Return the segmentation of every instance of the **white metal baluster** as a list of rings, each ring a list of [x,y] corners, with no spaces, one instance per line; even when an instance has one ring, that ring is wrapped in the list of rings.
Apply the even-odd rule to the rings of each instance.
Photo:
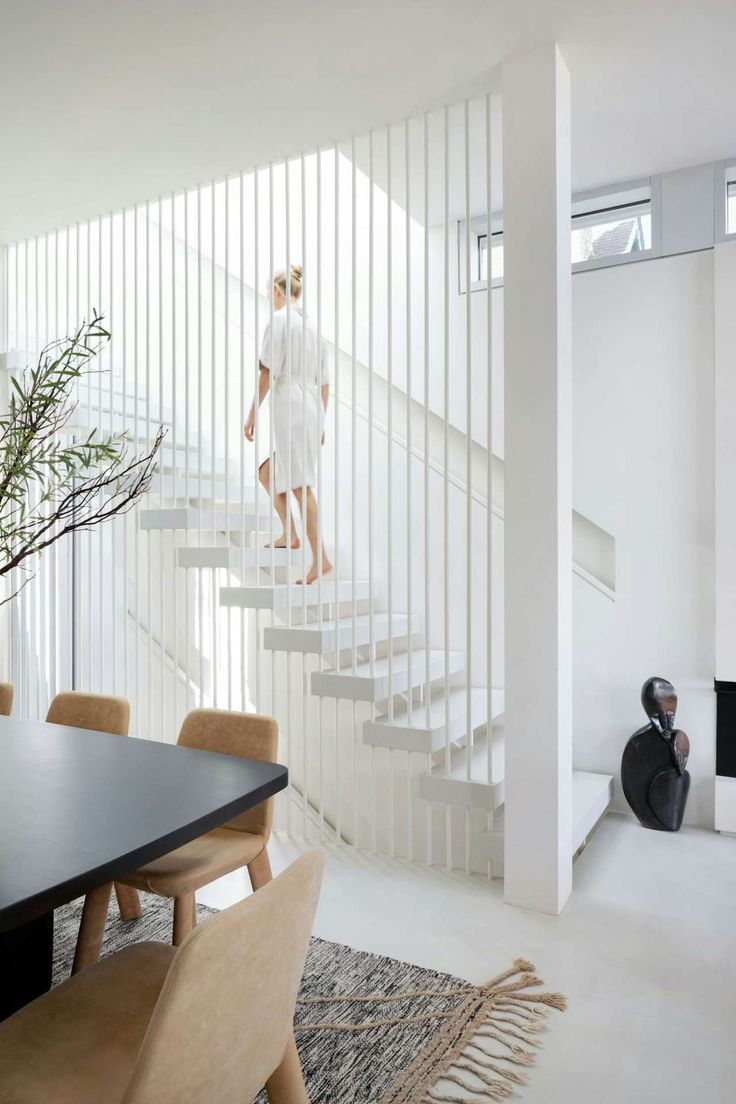
[[[166,613],[163,572],[164,534],[163,529],[158,537],[159,557],[159,615],[160,637],[160,731],[162,738],[166,738]],[[162,417],[164,392],[163,363],[163,225],[163,198],[158,196],[158,259],[158,349],[159,371],[159,416]],[[163,508],[164,492],[164,472],[159,474],[159,507]],[[172,480],[172,506],[176,501],[176,465],[174,464]],[[168,443],[173,450],[175,443],[171,437]],[[149,577],[153,574],[149,563]],[[152,537],[149,531],[149,542]]]
[[[25,712],[28,717],[33,717],[32,692],[32,684],[31,680],[33,667],[32,661],[31,638],[31,585],[28,585],[23,595],[23,618],[24,626],[23,639],[24,661],[23,665],[24,671],[24,696]],[[30,338],[30,293],[29,289],[30,279],[30,243],[27,241],[25,253],[25,296],[26,304],[25,315],[26,353],[24,366],[32,367],[32,357],[35,352],[37,342],[34,334],[32,345]],[[31,565],[34,560],[30,559]]]
[[[269,540],[271,567],[270,578],[273,587],[275,579],[275,556],[273,523],[275,495],[275,460],[273,398],[272,390],[274,382],[273,359],[274,344],[273,337],[274,310],[273,303],[274,271],[274,210],[273,163],[269,162],[268,170],[269,234],[269,358],[271,362],[269,367],[269,490],[271,505],[269,512]],[[277,684],[276,675],[277,667],[275,650],[271,650],[271,713],[277,716]],[[287,817],[290,801],[289,788],[283,798],[287,807]],[[270,623],[273,628],[276,620],[275,610],[272,609]],[[287,569],[287,586],[291,585]]]
[[[48,675],[49,671],[48,654],[48,638],[46,613],[48,608],[49,558],[45,557],[41,564],[41,573],[39,577],[40,600],[39,605],[39,632],[40,638],[39,657],[40,661],[39,666],[42,677],[39,681],[40,690],[43,686],[48,696]],[[49,234],[44,236],[44,346],[48,345],[49,341]],[[41,694],[39,717],[44,706],[43,697]]]
[[[412,491],[412,351],[411,302],[411,188],[410,165],[410,122],[407,117],[404,130],[405,160],[405,220],[406,340],[406,424],[407,540],[406,580],[407,590],[407,667],[408,675],[407,698],[407,714],[412,724],[414,717],[413,684],[412,625],[412,562],[413,540]],[[413,826],[413,796],[412,753],[407,751],[406,777],[407,791],[407,855],[410,860],[414,858]]]
[[[430,617],[430,545],[429,426],[430,380],[429,325],[429,115],[425,112],[424,123],[424,282],[423,321],[424,325],[424,628],[425,650],[425,721],[427,730],[431,730],[431,702],[430,661],[431,634]],[[431,801],[426,801],[426,862],[432,866],[432,831],[433,809]],[[431,748],[426,763],[427,774],[431,775],[433,762]]]
[[[393,455],[393,253],[392,210],[391,129],[389,124],[386,130],[387,161],[387,393],[387,549],[388,599],[388,714],[390,723],[394,718],[394,705],[393,701],[394,685],[393,609],[393,527],[392,523],[393,507],[393,473],[392,469]],[[389,749],[390,799],[390,856],[395,857],[395,782],[393,749]]]
[[[287,592],[287,624],[290,628],[292,624],[291,584],[292,570],[292,415],[291,399],[292,389],[291,366],[291,275],[290,224],[291,219],[290,204],[290,182],[289,161],[284,160],[285,240],[286,262],[285,261],[286,331],[285,348],[286,360],[287,438],[286,533],[288,587]],[[293,787],[292,777],[291,672],[291,652],[285,652],[286,697],[286,755],[290,784],[287,791],[287,834],[291,835],[291,814]]]
[[[41,687],[41,675],[38,659],[38,631],[39,611],[38,576],[40,557],[37,552],[33,558],[33,568],[35,576],[30,586],[31,622],[31,637],[34,691],[32,695],[33,716],[37,718],[42,716]],[[36,357],[36,362],[43,346],[40,331],[39,246],[38,234],[34,240],[34,333]],[[91,403],[91,385],[88,390],[88,399]],[[89,272],[89,255],[88,257],[88,274]],[[37,495],[34,489],[34,500]]]
[[[127,337],[128,305],[128,257],[127,213],[124,207],[122,214],[122,338],[121,346],[122,362],[122,425],[127,428],[127,367],[128,341]],[[121,526],[123,541],[123,637],[124,696],[129,699],[130,695],[129,666],[129,555],[128,551],[129,537],[129,517],[124,514]]]
[[[197,185],[197,420],[197,472],[198,494],[198,546],[203,547],[203,482],[202,475],[203,451],[203,381],[202,358],[202,235],[201,186]],[[204,614],[203,591],[203,567],[197,568],[198,606],[199,689],[199,703],[200,709],[204,704]]]
[[[307,383],[306,362],[307,318],[305,294],[302,289],[302,427],[303,433],[302,450],[302,535],[301,539],[302,551],[302,577],[303,581],[301,623],[306,624],[307,619],[306,592],[306,550],[308,542],[306,532],[307,502],[307,476],[306,469],[307,447]],[[308,766],[307,713],[306,675],[306,653],[302,652],[301,663],[302,737],[302,834],[305,841],[307,837],[307,812],[309,779]],[[300,158],[301,182],[301,229],[302,263],[303,275],[307,270],[306,199],[306,177],[304,152]]]
[[[317,211],[317,251],[316,255],[317,323],[318,346],[320,362],[323,354],[322,315],[322,151],[318,148],[316,155],[317,189],[316,201]],[[324,840],[324,804],[323,707],[323,698],[319,694],[317,703],[318,713],[318,791],[319,813],[319,842]],[[323,510],[322,477],[322,448],[318,450],[317,473],[317,491],[319,510]],[[318,623],[321,631],[323,624],[323,591],[322,572],[317,577],[318,599]],[[318,529],[318,561],[321,565],[323,552],[323,531],[321,522]],[[323,654],[320,648],[318,659],[318,670],[323,671]]]
[[[216,183],[213,179],[211,185],[211,259],[210,366],[211,388],[211,469],[210,473],[212,496],[215,492],[216,468],[216,442],[217,438],[216,415],[217,372],[216,366]],[[215,708],[218,704],[218,683],[219,677],[218,654],[219,618],[218,614],[216,568],[209,571],[210,579],[210,593],[212,605],[212,701]],[[212,506],[212,547],[217,545],[216,524],[215,498],[211,498]]]
[[[171,439],[173,445],[178,445],[177,426],[177,214],[172,191],[171,196]],[[177,588],[178,573],[177,564],[177,530],[171,529],[171,581],[172,595],[171,664],[173,672],[172,699],[173,737],[177,726],[177,713],[179,694],[179,670]],[[160,730],[162,740],[168,740],[167,725],[167,627],[166,604],[163,600],[163,553],[166,536],[162,529],[159,544],[159,611],[161,642],[161,707]],[[159,425],[163,420],[163,201],[159,196]],[[177,467],[171,473],[172,507],[177,500]],[[163,506],[163,475],[159,481],[159,505]],[[188,442],[184,442],[184,456],[188,451]]]
[[[99,675],[98,684],[100,691],[107,692],[107,685],[105,679],[105,601],[106,581],[105,577],[109,561],[105,554],[105,527],[98,526],[98,599],[99,645],[98,659],[99,663]],[[98,231],[98,310],[100,314],[108,314],[104,309],[103,278],[103,244],[102,215],[97,219]],[[103,436],[103,390],[102,367],[100,363],[98,379],[98,413],[97,428],[99,436]],[[109,347],[104,354],[110,370],[109,359]],[[100,361],[104,358],[101,352]]]
[[[369,602],[369,657],[371,678],[375,676],[375,654],[376,650],[374,612],[375,601],[374,592],[374,519],[373,515],[374,495],[373,473],[374,463],[374,440],[373,436],[374,414],[374,266],[375,225],[374,134],[372,130],[369,135],[369,186],[368,241],[368,580]],[[371,849],[375,855],[376,849],[376,779],[375,746],[371,743],[370,750]],[[371,720],[375,720],[376,712],[375,703],[371,703]]]
[[[31,717],[30,682],[31,656],[30,638],[29,595],[30,586],[27,582],[28,564],[24,563],[15,570],[15,584],[18,589],[18,598],[12,605],[15,609],[17,621],[17,643],[13,652],[14,668],[17,673],[18,703],[17,710],[21,716]],[[29,332],[29,319],[30,301],[29,294],[30,238],[23,241],[23,276],[22,280],[23,292],[23,336],[22,347],[19,339],[19,359],[14,376],[22,382],[25,368],[32,368],[32,354]]]
[[[151,337],[150,316],[151,308],[150,269],[150,204],[147,200],[145,207],[146,227],[145,236],[145,423],[146,451],[150,446],[151,351],[150,347]],[[148,662],[147,667],[148,727],[148,739],[152,738],[154,733],[153,716],[153,569],[152,546],[156,540],[150,529],[147,533],[146,550]],[[163,566],[162,562],[164,535],[161,531],[157,541],[159,553],[159,589],[163,590]],[[161,631],[159,641],[161,680],[165,678],[165,668],[164,661],[165,649],[163,633]],[[164,733],[162,724],[159,729],[159,733]]]
[[[472,777],[473,732],[472,721],[472,520],[472,375],[472,330],[470,245],[471,241],[470,176],[470,104],[466,99],[464,107],[464,173],[465,195],[465,271],[466,293],[465,311],[466,331],[466,641],[465,671],[466,687],[466,719],[465,770],[466,780],[470,781]],[[470,873],[470,808],[465,809],[465,847],[466,873]]]
[[[487,416],[486,527],[486,663],[487,711],[486,778],[488,785],[494,782],[492,754],[493,734],[493,616],[494,612],[492,567],[493,561],[492,539],[493,495],[492,477],[493,443],[492,411],[493,361],[492,339],[493,335],[492,294],[492,150],[491,96],[488,92],[485,98],[486,207],[487,212],[486,287],[486,301],[487,321],[486,325],[487,389]],[[492,813],[488,818],[488,828],[492,826],[493,818]],[[489,875],[493,872],[489,866]]]
[[[139,415],[139,212],[137,204],[133,209],[134,221],[134,281],[133,285],[134,301],[134,417],[134,439],[137,443],[140,439],[138,421]],[[137,735],[142,736],[140,682],[140,556],[139,543],[140,533],[137,515],[133,513],[134,532],[135,608],[135,677],[134,681],[135,691],[135,728]]]
[[[23,716],[24,706],[22,680],[23,660],[21,653],[23,644],[22,621],[22,609],[23,597],[18,592],[22,582],[22,574],[20,568],[15,568],[12,574],[10,583],[12,592],[18,595],[10,605],[11,630],[11,664],[12,680],[17,689],[19,714]],[[25,333],[21,336],[21,263],[20,259],[21,241],[15,243],[14,254],[15,291],[14,296],[14,317],[16,361],[12,373],[13,377],[17,377],[22,367],[21,353],[27,348],[27,338]],[[24,241],[23,246],[25,253],[26,245]]]
[[[356,290],[357,268],[356,263],[357,241],[356,180],[356,158],[355,137],[351,143],[351,354],[352,387],[351,392],[351,467],[352,489],[351,514],[351,562],[352,584],[352,662],[354,671],[357,666],[357,641],[356,540],[357,468],[356,463],[357,435],[357,367],[356,322],[357,297]],[[353,698],[352,705],[353,756],[353,845],[358,847],[358,757],[360,742],[356,719],[356,703]]]
[[[23,704],[20,693],[22,689],[18,676],[19,653],[22,642],[21,635],[20,608],[21,598],[16,598],[10,605],[11,662],[12,680],[19,690],[19,706],[23,710]],[[21,346],[19,329],[20,325],[19,305],[20,293],[20,241],[14,244],[14,340],[12,346],[18,356]],[[21,574],[17,567],[12,573],[10,581],[11,593],[16,594],[21,583]],[[13,375],[17,375],[18,365],[13,368]],[[8,266],[10,266],[10,256],[8,256]],[[28,343],[24,337],[24,347]]]
[[[110,334],[109,345],[109,363],[110,367],[109,384],[109,417],[110,433],[114,433],[114,355],[117,345],[115,307],[115,262],[114,239],[114,212],[111,210],[109,228],[109,278],[110,282],[109,325]],[[111,583],[110,587],[111,603],[110,617],[111,627],[111,636],[110,645],[112,669],[111,690],[113,694],[118,694],[117,637],[117,561],[118,527],[113,518],[110,528],[110,541]]]
[[[335,619],[335,668],[339,670],[340,664],[339,633],[338,624],[340,609],[339,592],[340,570],[340,554],[339,543],[340,521],[339,472],[340,468],[339,427],[340,422],[339,403],[340,356],[339,333],[340,310],[339,293],[339,275],[340,267],[339,244],[339,149],[336,143],[334,149],[334,235],[335,269],[334,277],[335,345],[335,469],[334,492],[335,542],[335,598],[333,608],[333,615]],[[341,818],[341,780],[342,767],[340,721],[340,703],[336,696],[335,704],[336,776],[336,833],[338,846],[342,841]]]
[[[190,356],[190,247],[189,224],[190,193],[185,189],[184,196],[184,386],[185,393],[184,408],[184,443],[185,447],[184,464],[184,496],[187,510],[190,502],[190,461],[191,439],[190,409],[191,405]],[[178,571],[177,578],[182,578],[184,587],[184,618],[185,656],[184,661],[185,693],[184,714],[188,712],[192,698],[191,677],[191,627],[190,604],[190,575],[188,567],[183,570],[177,564],[174,569]],[[184,543],[188,546],[190,542],[190,534],[188,529],[185,534]],[[160,387],[161,405],[163,405],[163,386]],[[162,729],[165,730],[162,717]],[[161,265],[159,267],[161,281]]]
[[[241,309],[238,316],[241,321],[241,413],[245,412],[246,403],[245,366],[245,190],[243,176],[241,172],[241,190],[238,197],[241,202],[241,224],[239,228],[239,248],[240,254],[238,271],[241,276]],[[255,526],[256,562],[256,582],[260,583],[259,545],[258,534],[259,525],[260,487],[258,480],[258,409],[260,405],[256,400],[256,424],[253,478],[256,517]],[[245,564],[245,435],[241,432],[241,573]],[[258,223],[256,213],[253,252],[256,272],[255,287],[255,305],[256,395],[258,387]],[[241,606],[241,710],[246,709],[245,682],[245,607]],[[260,713],[260,611],[256,608],[256,713]],[[257,186],[258,169],[253,172],[254,190]]]
[[[443,224],[444,302],[444,402],[443,457],[444,504],[443,519],[444,556],[443,563],[444,574],[443,585],[444,613],[444,648],[445,740],[445,772],[449,775],[451,767],[450,725],[449,648],[450,635],[449,630],[449,476],[449,403],[450,381],[449,336],[449,298],[450,276],[449,224],[449,112],[446,106],[444,112],[444,214]],[[452,866],[452,833],[451,806],[446,805],[446,863],[449,870]]]
[[[230,183],[227,176],[225,180],[224,255],[224,306],[223,317],[224,339],[223,361],[225,378],[223,391],[224,401],[224,435],[225,457],[224,489],[225,493],[225,517],[228,528],[226,532],[226,539],[228,550],[231,545],[231,533],[229,528],[230,508],[230,495],[229,472],[230,463],[229,446],[230,400],[230,368],[229,347],[230,343],[229,324],[229,296],[230,286],[229,263],[229,239]],[[227,607],[226,614],[227,668],[227,709],[232,710],[232,609]],[[213,509],[217,501],[213,494]]]
[[[260,314],[259,310],[260,288],[260,277],[259,254],[260,246],[259,223],[260,202],[259,185],[259,172],[257,166],[253,173],[254,181],[254,362],[255,390],[254,477],[256,503],[255,516],[256,574],[258,585],[261,585],[260,541],[260,521],[259,517],[260,495],[260,439],[261,425],[260,404],[258,400],[260,383]],[[262,643],[260,609],[255,611],[256,685],[256,710],[262,712],[261,686],[262,682]],[[243,262],[241,258],[241,282],[244,287],[244,277]],[[241,323],[244,330],[245,325],[241,302]],[[269,582],[273,585],[274,580],[272,574]]]
[[[49,696],[54,697],[58,691],[58,616],[59,590],[59,549],[55,543],[51,550],[51,587],[50,610],[50,655],[51,659],[50,688]],[[61,339],[59,302],[60,292],[59,263],[59,234],[57,229],[55,233],[54,288],[54,336],[56,340]]]
[[[88,531],[85,539],[87,578],[87,642],[88,646],[87,669],[87,679],[86,686],[89,691],[93,691],[94,624],[92,594],[92,546],[93,534]],[[88,218],[86,225],[86,267],[87,319],[91,318],[94,305],[92,297],[91,222]],[[92,426],[92,381],[89,375],[86,382],[87,386],[86,401],[88,431]]]

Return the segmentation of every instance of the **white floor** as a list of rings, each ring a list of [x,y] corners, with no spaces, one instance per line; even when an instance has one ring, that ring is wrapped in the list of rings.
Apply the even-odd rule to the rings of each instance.
[[[520,1098],[528,1104],[721,1104],[736,1100],[736,839],[688,828],[676,835],[644,831],[629,817],[608,815],[576,862],[574,895],[559,919],[529,913],[503,905],[501,884],[329,847],[315,935],[381,953],[480,982],[503,970],[518,955],[532,959],[549,989],[566,993],[569,1011],[554,1015],[536,1068]],[[223,879],[199,898],[221,908],[244,893],[241,879]],[[297,843],[275,839],[270,849],[275,872],[299,853]]]

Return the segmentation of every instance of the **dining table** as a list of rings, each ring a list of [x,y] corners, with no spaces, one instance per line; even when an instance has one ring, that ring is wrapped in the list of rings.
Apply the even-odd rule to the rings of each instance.
[[[281,765],[177,746],[163,741],[116,735],[37,721],[0,717],[0,1020],[51,988],[54,909],[200,836],[286,788],[288,771]]]

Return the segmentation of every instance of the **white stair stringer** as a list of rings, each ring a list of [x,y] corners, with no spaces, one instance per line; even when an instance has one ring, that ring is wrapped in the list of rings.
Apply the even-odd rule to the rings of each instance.
[[[264,647],[269,650],[325,655],[330,655],[351,648],[355,642],[356,647],[364,647],[372,641],[382,643],[388,640],[406,637],[409,631],[409,619],[407,614],[395,613],[390,618],[387,613],[373,614],[372,631],[370,614],[361,614],[355,618],[347,617],[334,621],[323,620],[321,625],[316,621],[291,626],[281,625],[265,627],[263,639]],[[411,633],[417,632],[420,618],[413,614],[411,622]]]
[[[417,649],[412,652],[410,670],[408,653],[395,654],[390,662],[389,657],[378,657],[372,663],[368,660],[353,665],[313,672],[311,679],[311,692],[317,696],[377,703],[387,699],[390,694],[400,694],[422,685],[426,678],[426,662],[424,649]],[[431,650],[429,654],[430,682],[464,671],[464,653],[456,651]]]
[[[363,723],[363,741],[369,745],[425,754],[433,754],[446,746],[446,731],[450,744],[465,736],[467,725],[467,696],[465,686],[450,687],[447,710],[444,687],[440,687],[430,696],[429,721],[428,725],[426,705],[422,702],[404,703],[395,706],[392,721],[384,711],[374,719]],[[474,735],[486,727],[488,717],[487,691],[483,688],[471,688],[471,725]],[[504,706],[504,691],[494,690],[492,694],[492,714],[496,724],[500,723]],[[449,711],[449,728],[445,727]]]

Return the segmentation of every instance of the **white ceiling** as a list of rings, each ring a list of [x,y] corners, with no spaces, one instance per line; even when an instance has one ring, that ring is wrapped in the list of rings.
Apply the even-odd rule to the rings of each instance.
[[[114,4],[88,0],[2,0],[0,59],[0,240],[7,241],[245,168],[364,131],[480,86],[488,72],[510,53],[557,39],[572,73],[574,186],[579,189],[736,154],[736,3],[732,0],[445,0],[135,0]]]

